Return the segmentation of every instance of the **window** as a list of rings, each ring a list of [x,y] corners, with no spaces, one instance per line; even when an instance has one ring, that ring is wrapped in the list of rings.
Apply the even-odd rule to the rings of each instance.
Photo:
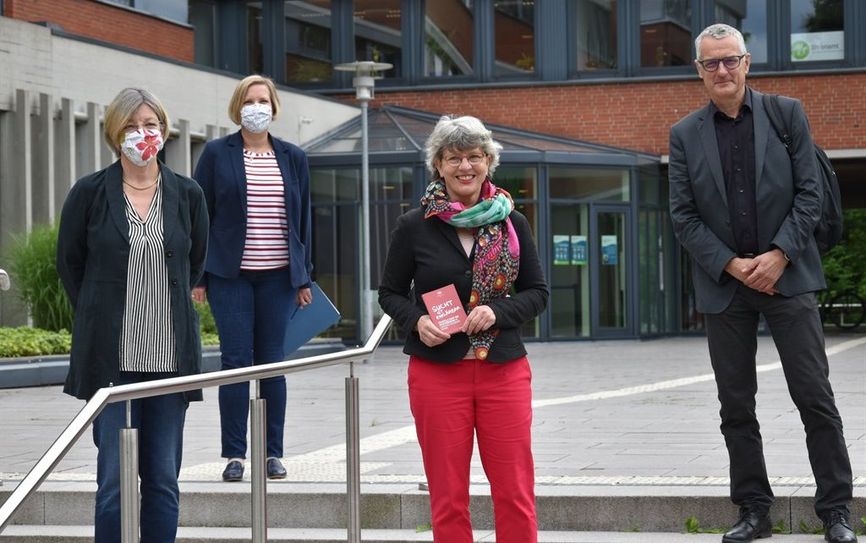
[[[535,49],[534,0],[494,0],[495,56],[495,75],[504,76],[518,74],[533,73],[535,66]]]
[[[828,61],[836,61],[845,59],[844,38],[844,0],[791,0],[791,26],[790,45],[792,62]]]
[[[576,0],[573,18],[576,40],[576,67],[578,71],[588,71],[612,69],[617,68],[617,0]]]
[[[395,67],[385,73],[385,77],[400,77],[402,72],[401,0],[355,0],[353,18],[355,42],[355,59],[389,63]]]
[[[594,201],[625,202],[629,201],[629,171],[622,169],[596,169],[551,167],[549,177],[551,198],[589,199]]]
[[[474,55],[474,22],[472,0],[430,0],[425,3],[424,26],[424,76],[441,76],[469,75],[473,73]]]
[[[748,0],[744,2],[733,2],[729,0],[715,0],[715,16],[714,21],[728,24],[740,30],[744,37],[747,49],[750,54],[752,63],[768,63],[767,14],[767,0]]]
[[[330,0],[291,0],[285,2],[286,34],[286,79],[291,82],[307,82],[326,81],[331,79],[333,71],[332,65],[331,4]]]
[[[659,67],[689,65],[693,59],[692,18],[692,6],[690,0],[646,0],[640,2],[640,67]]]

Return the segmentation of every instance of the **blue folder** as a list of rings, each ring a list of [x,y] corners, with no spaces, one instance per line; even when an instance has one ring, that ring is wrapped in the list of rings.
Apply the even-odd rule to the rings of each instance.
[[[287,356],[330,327],[338,322],[340,318],[340,313],[315,281],[311,285],[312,302],[302,308],[296,304],[290,309],[292,313],[289,318],[284,341],[284,352]]]

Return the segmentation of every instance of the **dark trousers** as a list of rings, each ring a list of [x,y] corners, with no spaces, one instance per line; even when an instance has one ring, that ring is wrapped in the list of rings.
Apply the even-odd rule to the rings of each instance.
[[[828,363],[825,351],[823,330],[814,294],[810,293],[788,298],[780,295],[770,296],[741,285],[728,308],[720,314],[705,315],[709,349],[720,401],[721,429],[729,453],[732,502],[739,506],[768,509],[773,501],[773,494],[769,484],[764,460],[762,440],[755,411],[757,386],[756,369],[758,315],[763,314],[777,348],[790,394],[798,410],[805,429],[808,455],[817,486],[815,510],[820,518],[833,509],[846,512],[852,497],[852,471],[843,435],[842,423],[828,377]]]
[[[292,288],[288,269],[269,271],[243,272],[238,278],[228,279],[210,275],[207,294],[219,333],[222,369],[232,369],[284,360],[285,354],[283,348],[288,318],[295,305],[296,289]],[[222,445],[221,455],[225,458],[246,458],[247,443],[246,439],[249,408],[249,383],[219,386],[219,397]],[[260,380],[260,395],[266,402],[266,444],[268,457],[282,457],[286,403],[286,381],[284,375]]]

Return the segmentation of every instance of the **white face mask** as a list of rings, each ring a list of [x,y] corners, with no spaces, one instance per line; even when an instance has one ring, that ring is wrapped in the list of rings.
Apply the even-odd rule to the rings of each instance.
[[[157,157],[158,152],[163,148],[164,143],[162,135],[159,131],[155,130],[138,129],[127,133],[121,145],[121,151],[131,162],[137,166],[141,167],[145,166]]]
[[[272,119],[272,108],[270,104],[264,104],[258,103],[244,105],[241,110],[241,124],[247,131],[254,133],[261,133],[267,130]]]

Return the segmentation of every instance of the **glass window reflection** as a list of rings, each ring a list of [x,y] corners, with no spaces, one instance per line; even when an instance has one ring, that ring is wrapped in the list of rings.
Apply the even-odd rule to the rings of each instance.
[[[495,66],[496,74],[505,76],[510,75],[532,73],[535,67],[534,12],[534,0],[494,0],[495,49]]]
[[[326,81],[331,79],[333,71],[332,63],[331,8],[331,0],[288,0],[284,5],[286,21],[286,77],[289,82],[309,82]]]
[[[353,13],[355,44],[355,59],[389,63],[395,67],[384,73],[384,77],[399,77],[402,73],[402,40],[401,17],[401,0],[355,0]]]
[[[692,21],[692,5],[690,0],[645,0],[640,2],[640,47],[641,67],[656,67],[691,65],[693,54],[693,44],[691,27]]]
[[[844,41],[844,0],[791,0],[791,32],[790,41],[792,62],[835,61],[844,60],[845,56]]]
[[[576,0],[573,20],[577,42],[577,70],[582,71],[613,69],[617,68],[617,0]]]
[[[629,171],[624,169],[597,169],[575,168],[551,167],[549,173],[551,198],[586,199],[596,201],[626,202],[630,200],[629,181]]]
[[[429,76],[451,76],[472,74],[474,59],[474,20],[472,0],[436,0],[425,2],[424,31],[424,75]]]

